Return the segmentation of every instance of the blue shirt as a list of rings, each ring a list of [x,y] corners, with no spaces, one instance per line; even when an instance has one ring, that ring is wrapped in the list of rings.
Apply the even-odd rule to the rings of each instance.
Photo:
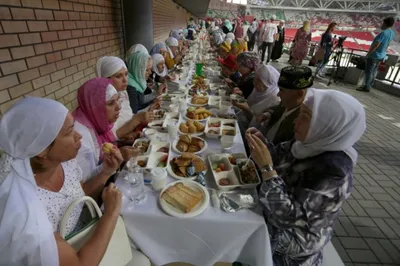
[[[395,35],[393,30],[389,29],[386,29],[384,30],[376,36],[372,44],[372,46],[375,42],[379,42],[380,44],[379,46],[370,56],[371,59],[384,59],[386,56],[386,51],[391,41],[394,40]]]

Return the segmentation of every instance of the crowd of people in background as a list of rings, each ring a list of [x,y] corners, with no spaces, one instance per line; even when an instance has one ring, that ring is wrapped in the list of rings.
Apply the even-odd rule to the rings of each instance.
[[[229,93],[243,97],[245,102],[234,101],[241,131],[250,155],[257,165],[263,180],[259,193],[265,219],[270,233],[274,265],[321,265],[323,248],[330,240],[340,208],[351,192],[353,168],[357,161],[357,153],[352,146],[363,136],[366,126],[363,106],[350,95],[337,91],[312,88],[314,78],[310,68],[302,65],[311,39],[310,24],[307,20],[296,34],[290,60],[291,65],[279,71],[267,63],[281,57],[285,35],[284,20],[277,25],[271,21],[245,21],[238,18],[232,21],[211,20],[201,21],[190,20],[185,29],[172,29],[167,40],[154,45],[150,51],[140,44],[133,45],[126,53],[125,60],[111,56],[99,58],[96,67],[97,77],[86,82],[78,90],[78,107],[71,113],[60,103],[49,99],[25,98],[13,106],[0,120],[0,146],[4,153],[0,160],[0,240],[0,265],[97,265],[103,257],[119,215],[121,206],[121,194],[111,178],[123,163],[140,153],[131,145],[140,135],[141,127],[154,119],[152,111],[160,108],[160,96],[165,90],[167,81],[174,81],[175,77],[168,74],[181,62],[199,31],[208,32],[212,47],[209,52],[216,52]],[[70,203],[84,194],[104,202],[104,214],[94,234],[77,253],[59,233],[60,220]],[[393,37],[390,31],[394,20],[390,18],[384,20],[381,34],[377,36],[367,57],[367,73],[372,73],[378,62],[384,58],[386,49]],[[334,42],[332,36],[336,24],[332,23],[325,32],[320,45],[325,48],[322,65],[328,60]],[[67,228],[68,235],[85,226],[80,219],[83,210],[81,206],[74,211]],[[150,266],[150,261],[139,251],[133,250],[133,265]],[[106,143],[119,143],[108,153],[103,153],[102,146]],[[370,90],[371,82],[369,74],[364,90]],[[260,54],[255,52],[255,46],[259,47]]]

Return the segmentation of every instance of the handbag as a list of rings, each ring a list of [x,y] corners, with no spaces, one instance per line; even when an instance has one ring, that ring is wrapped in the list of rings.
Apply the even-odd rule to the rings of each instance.
[[[319,61],[324,60],[325,54],[325,49],[326,51],[325,47],[319,47],[319,48],[315,54],[314,57],[316,61]]]
[[[88,241],[93,234],[99,221],[102,216],[102,212],[96,202],[91,197],[85,196],[72,202],[63,216],[60,227],[60,234],[75,250],[79,251],[82,246]],[[105,253],[99,265],[102,266],[107,266],[111,265],[116,266],[125,266],[132,260],[132,253],[128,237],[122,217],[119,216],[112,236],[108,245]],[[93,219],[85,227],[78,231],[67,236],[65,236],[68,219],[76,206],[83,202],[85,203]]]

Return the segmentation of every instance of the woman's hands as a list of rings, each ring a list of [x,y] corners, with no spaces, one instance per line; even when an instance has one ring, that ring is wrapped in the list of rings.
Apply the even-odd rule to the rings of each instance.
[[[272,158],[266,144],[264,144],[262,140],[254,134],[248,133],[246,133],[246,138],[248,142],[249,148],[250,146],[251,155],[254,161],[255,161],[259,168],[261,168],[267,165],[272,165],[273,163]]]
[[[233,106],[234,106],[242,110],[243,111],[250,110],[250,108],[247,102],[240,103],[240,102],[233,100],[232,102]]]
[[[239,89],[241,88],[236,87],[232,89],[232,93],[234,94],[243,95],[243,92]]]
[[[154,113],[152,112],[140,112],[135,115],[135,120],[136,118],[139,123],[148,123],[153,121],[154,119]]]
[[[134,148],[131,146],[124,146],[118,149],[120,150],[123,160],[125,161],[129,161],[132,157],[136,157],[138,156],[140,152],[139,149],[135,148]]]
[[[104,215],[110,216],[113,217],[117,217],[119,216],[122,203],[122,195],[121,193],[114,183],[109,183],[108,187],[104,188],[102,194],[102,198],[104,205]]]
[[[114,146],[111,151],[110,153],[104,153],[103,169],[103,173],[108,176],[111,176],[120,166],[123,161],[124,160],[120,151],[118,148]]]
[[[167,85],[164,83],[162,83],[158,89],[157,92],[157,96],[161,95],[161,94],[165,93],[166,89],[167,89]]]

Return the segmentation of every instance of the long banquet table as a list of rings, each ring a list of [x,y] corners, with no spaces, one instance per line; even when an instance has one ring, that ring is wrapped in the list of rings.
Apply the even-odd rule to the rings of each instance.
[[[135,246],[148,256],[154,265],[162,265],[174,262],[185,262],[200,266],[210,266],[218,262],[232,262],[237,261],[254,266],[273,266],[268,231],[263,217],[258,210],[243,210],[233,213],[228,213],[214,207],[210,204],[203,213],[193,218],[185,219],[172,217],[163,212],[159,203],[159,192],[155,192],[150,186],[145,186],[146,196],[145,201],[135,204],[128,199],[128,184],[123,180],[127,172],[124,170],[119,173],[116,183],[124,195],[123,206],[121,212],[130,238]],[[208,149],[200,156],[206,161],[208,155],[212,153],[222,153],[220,140],[206,138],[204,134],[202,137],[208,142]],[[237,124],[237,128],[232,153],[245,153],[244,144]],[[209,190],[216,189],[216,185],[210,170],[206,174],[206,186]],[[171,149],[169,159],[178,155]],[[167,183],[177,181],[169,175]]]

